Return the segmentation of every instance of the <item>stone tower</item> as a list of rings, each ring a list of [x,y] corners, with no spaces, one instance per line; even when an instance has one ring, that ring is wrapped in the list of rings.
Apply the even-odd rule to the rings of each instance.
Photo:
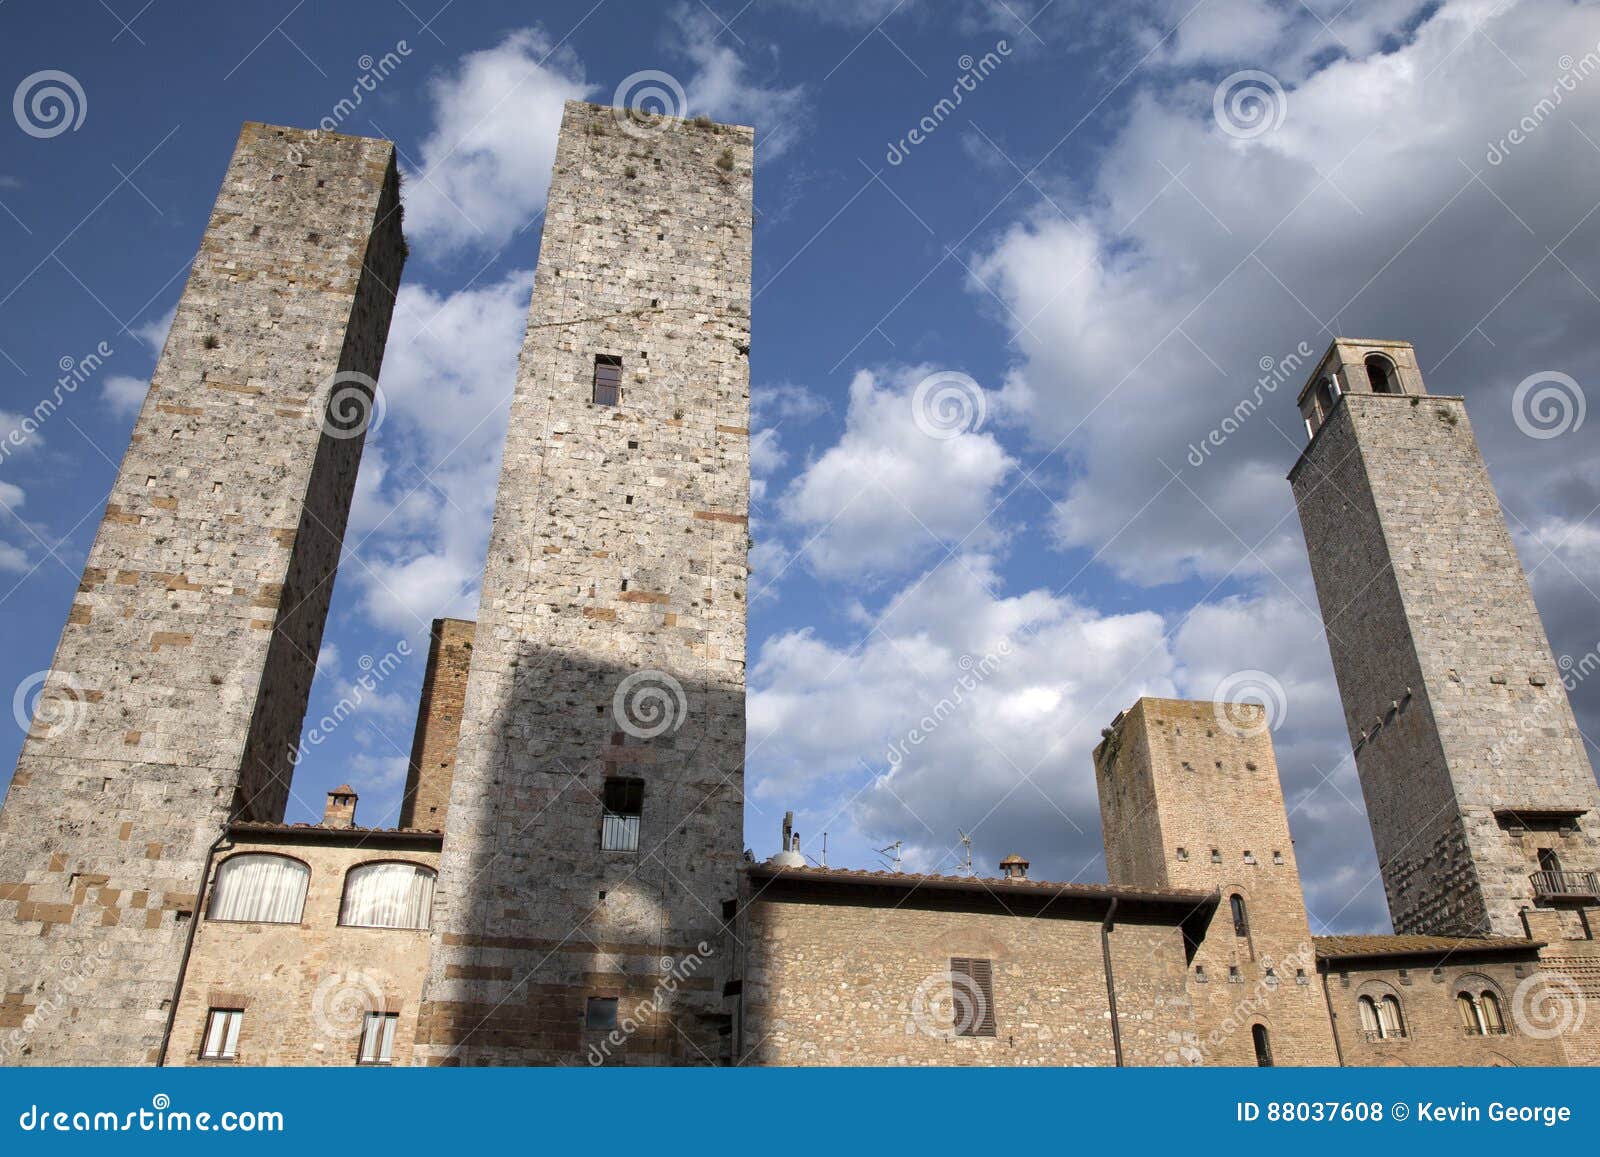
[[[399,827],[441,831],[445,827],[475,628],[474,622],[454,619],[436,619],[431,626],[429,650],[399,820]]]
[[[635,119],[617,110],[569,102],[562,121],[530,315],[511,410],[452,788],[417,1054],[425,1064],[713,1063],[727,1054],[724,937],[741,864],[747,537],[752,130],[699,120]]]
[[[1323,994],[1315,982],[1315,956],[1266,713],[1260,705],[1143,698],[1116,719],[1094,754],[1109,883],[1129,887],[1219,892],[1219,902],[1205,935],[1193,948],[1188,988],[1194,1004],[1197,1039],[1177,1047],[1171,1063],[1257,1065],[1257,1025],[1263,1029],[1273,1065],[1330,1065],[1338,1063]]]
[[[35,1027],[9,1062],[133,1065],[158,1058],[209,852],[229,819],[281,820],[361,451],[371,383],[378,373],[404,254],[393,149],[387,142],[252,124],[244,126],[96,536],[0,818],[0,955],[7,1004],[26,1013]]]
[[[1427,395],[1412,347],[1405,343],[1336,339],[1299,399],[1311,440],[1290,474],[1394,925],[1399,933],[1523,935],[1522,910],[1534,905],[1560,911],[1578,934],[1579,906],[1596,903],[1594,870],[1600,866],[1600,795],[1567,695],[1460,397]]]

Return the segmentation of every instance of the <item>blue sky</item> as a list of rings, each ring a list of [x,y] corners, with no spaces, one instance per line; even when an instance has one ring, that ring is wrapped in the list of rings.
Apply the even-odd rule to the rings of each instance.
[[[367,824],[394,820],[431,617],[472,616],[560,104],[573,96],[610,103],[637,72],[666,72],[679,111],[758,126],[752,394],[755,414],[747,842],[766,856],[788,807],[814,855],[826,830],[832,864],[876,866],[874,849],[902,840],[907,867],[952,870],[967,830],[982,869],[1019,850],[1051,879],[1104,879],[1089,749],[1115,714],[1143,693],[1209,698],[1228,687],[1268,698],[1315,927],[1384,928],[1387,918],[1285,474],[1304,442],[1292,396],[1333,333],[1413,340],[1432,391],[1464,394],[1558,655],[1578,659],[1597,646],[1600,478],[1582,391],[1599,379],[1600,259],[1600,11],[1564,0],[1501,2],[1150,0],[1122,5],[1011,0],[708,0],[704,3],[213,5],[115,0],[78,9],[14,0],[0,9],[0,80],[13,92],[68,73],[81,123],[58,132],[24,101],[0,134],[0,421],[9,430],[86,354],[110,350],[44,425],[0,461],[0,688],[25,689],[47,667],[108,490],[240,123],[248,119],[390,137],[401,150],[411,251],[382,378],[387,410],[368,444],[309,719],[356,704],[302,762],[289,818],[313,819],[327,787],[350,780]],[[1192,451],[1281,365],[1286,382],[1206,454]],[[1516,387],[1537,374],[1563,402],[1542,428]],[[354,681],[404,644],[413,653],[371,691]],[[1587,733],[1600,723],[1600,690],[1579,684],[1573,699]],[[13,766],[23,726],[3,716],[0,767]],[[909,730],[955,698],[916,742]]]

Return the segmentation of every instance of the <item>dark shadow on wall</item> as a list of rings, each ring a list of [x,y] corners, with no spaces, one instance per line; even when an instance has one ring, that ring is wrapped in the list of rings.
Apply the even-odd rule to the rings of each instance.
[[[744,699],[742,664],[724,663],[722,683],[691,675],[707,631],[631,622],[623,639],[614,619],[595,629],[579,627],[565,649],[496,640],[492,630],[480,630],[475,645],[436,895],[429,976],[423,999],[416,1058],[427,1064],[720,1064],[730,1059],[738,944],[731,928],[742,854]],[[588,652],[625,645],[651,650],[656,667],[596,662]]]

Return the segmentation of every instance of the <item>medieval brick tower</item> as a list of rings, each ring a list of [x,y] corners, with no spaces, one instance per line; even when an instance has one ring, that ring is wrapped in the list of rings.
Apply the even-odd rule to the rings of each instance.
[[[404,254],[392,147],[386,142],[247,123],[239,140],[108,503],[0,818],[0,946],[7,1003],[29,1011],[35,1028],[18,1062],[148,1064],[160,1050],[208,856],[229,818],[281,820],[362,448],[371,382],[378,373]]]
[[[1316,985],[1314,951],[1266,711],[1260,704],[1199,702],[1143,698],[1115,721],[1094,753],[1109,883],[1134,888],[1216,891],[1220,899],[1210,926],[1194,949],[1189,988],[1199,1026],[1216,1026],[1174,1055],[1172,1064],[1255,1065],[1264,1047],[1271,1063],[1282,1065],[1330,1065],[1338,1063],[1323,993]]]
[[[1595,903],[1593,870],[1600,865],[1600,794],[1558,670],[1460,397],[1428,395],[1409,344],[1336,339],[1299,399],[1311,441],[1290,474],[1395,928],[1403,933],[1524,935],[1523,909],[1538,904],[1577,922],[1577,905]]]
[[[559,138],[527,335],[521,353],[472,654],[439,881],[417,1058],[429,1063],[715,1063],[727,1050],[725,921],[736,895],[742,844],[752,130],[568,103]]]

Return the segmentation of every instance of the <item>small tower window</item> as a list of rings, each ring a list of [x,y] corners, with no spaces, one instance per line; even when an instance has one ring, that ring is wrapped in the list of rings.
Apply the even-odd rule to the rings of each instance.
[[[622,363],[621,356],[600,354],[595,356],[593,386],[593,400],[596,405],[620,406]]]
[[[1214,863],[1221,863],[1222,859],[1220,849],[1216,848],[1211,848],[1211,861]]]
[[[1242,896],[1236,893],[1230,897],[1230,907],[1235,936],[1244,937],[1248,935],[1248,922],[1246,912],[1245,902]]]
[[[1257,1024],[1252,1027],[1252,1036],[1254,1047],[1256,1063],[1258,1067],[1273,1067],[1273,1062],[1268,1031],[1265,1025]]]
[[[1180,846],[1176,851],[1176,858],[1179,862],[1188,860],[1188,854],[1186,849]]]
[[[1391,360],[1381,354],[1372,354],[1367,356],[1364,362],[1373,394],[1402,394],[1395,365]]]
[[[644,785],[643,779],[612,777],[604,780],[601,850],[612,851],[636,851],[638,847]]]

